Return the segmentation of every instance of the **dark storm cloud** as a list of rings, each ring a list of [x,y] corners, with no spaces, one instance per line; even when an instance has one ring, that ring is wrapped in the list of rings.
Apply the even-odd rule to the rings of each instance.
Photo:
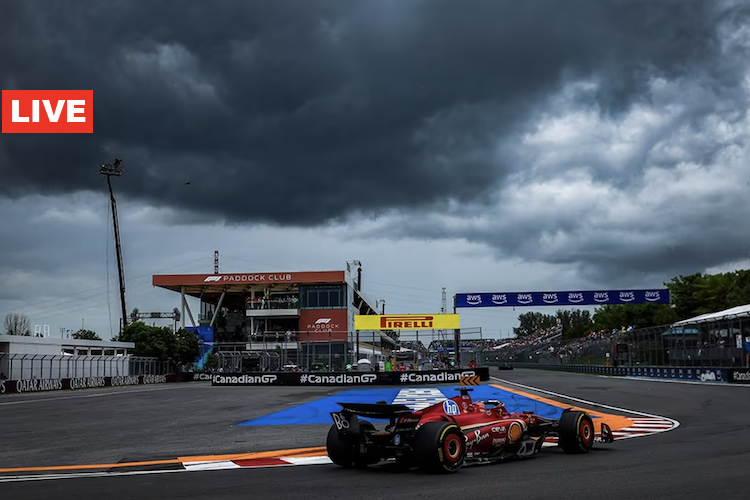
[[[83,200],[69,199],[65,206],[51,207],[43,197],[34,197],[21,204],[0,199],[3,238],[0,247],[0,272],[6,271],[39,272],[47,274],[77,272],[104,254],[108,247],[108,228],[105,221],[100,220],[101,214],[107,214],[107,200],[103,198],[95,200],[88,196]],[[92,231],[99,231],[100,239],[92,239]],[[59,243],[64,240],[65,246]]]
[[[96,166],[117,156],[125,158],[126,174],[116,185],[131,198],[236,222],[255,221],[308,225],[344,217],[353,212],[428,206],[445,199],[474,200],[489,196],[518,165],[506,164],[492,153],[565,79],[597,77],[602,83],[595,97],[606,114],[626,111],[651,76],[708,75],[731,86],[738,78],[732,67],[718,62],[717,21],[738,13],[720,12],[716,0],[633,2],[610,0],[512,2],[484,1],[260,1],[18,2],[4,4],[0,30],[0,80],[3,88],[94,88],[96,133],[92,136],[3,136],[0,140],[0,196],[13,197],[34,193],[54,194],[103,188]]]

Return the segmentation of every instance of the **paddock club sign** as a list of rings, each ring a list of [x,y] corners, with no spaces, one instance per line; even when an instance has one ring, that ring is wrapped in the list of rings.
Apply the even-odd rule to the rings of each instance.
[[[460,329],[460,316],[457,314],[406,314],[404,315],[356,315],[354,319],[354,326],[355,330],[421,330],[444,329]]]
[[[666,304],[670,303],[669,289],[653,289],[651,290],[626,290],[592,291],[533,292],[511,293],[506,292],[492,293],[463,293],[455,295],[455,307],[460,308],[485,307],[520,307],[573,305],[584,306],[614,304],[612,305],[657,303]]]
[[[479,376],[482,381],[489,380],[489,368],[484,367],[472,369],[438,370],[424,371],[390,372],[263,372],[236,374],[213,374],[211,381],[212,386],[361,386],[388,385],[392,386],[422,384],[449,383],[459,384],[463,377]]]

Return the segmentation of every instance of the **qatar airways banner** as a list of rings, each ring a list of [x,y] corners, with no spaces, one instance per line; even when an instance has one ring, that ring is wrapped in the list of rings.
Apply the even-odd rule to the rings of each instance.
[[[670,304],[670,295],[668,289],[653,289],[650,290],[581,291],[541,292],[462,293],[455,296],[455,307],[460,308],[483,307],[505,307],[564,306],[586,306],[611,304],[615,305],[630,304],[644,304],[651,303]]]
[[[181,373],[166,375],[141,375],[106,377],[90,377],[80,378],[50,379],[0,380],[0,395],[70,390],[77,390],[97,388],[157,384],[193,381],[193,373]]]

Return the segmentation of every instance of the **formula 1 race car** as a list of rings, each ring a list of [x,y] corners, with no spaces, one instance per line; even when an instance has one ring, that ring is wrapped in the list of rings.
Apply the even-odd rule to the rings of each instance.
[[[538,454],[548,437],[556,437],[558,446],[566,453],[587,453],[595,442],[610,443],[614,441],[611,429],[606,423],[601,423],[600,433],[596,434],[592,418],[586,412],[565,409],[559,419],[548,419],[527,411],[520,413],[509,413],[501,401],[473,402],[469,394],[472,389],[460,388],[460,395],[415,412],[405,405],[381,403],[338,403],[344,410],[331,413],[334,423],[329,430],[326,446],[328,456],[333,463],[343,468],[358,468],[376,464],[384,460],[395,459],[397,464],[407,469],[418,468],[429,472],[442,473],[455,473],[465,464],[500,461],[531,457]],[[378,431],[370,421],[359,420],[358,416],[390,420],[384,431]]]

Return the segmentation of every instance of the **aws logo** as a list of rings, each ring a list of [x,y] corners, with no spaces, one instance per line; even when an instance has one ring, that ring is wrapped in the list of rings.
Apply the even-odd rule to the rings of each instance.
[[[607,292],[594,292],[594,299],[595,301],[600,303],[609,302],[609,293]]]
[[[548,304],[554,304],[558,302],[558,294],[556,293],[544,293],[543,296],[543,301]]]
[[[493,294],[491,299],[494,304],[499,305],[503,305],[507,303],[508,302],[507,295],[508,294]]]
[[[532,294],[528,293],[524,294],[518,294],[517,297],[517,302],[520,304],[530,304],[533,302],[533,298]]]
[[[476,295],[468,295],[466,299],[466,302],[470,305],[480,305],[482,302],[482,296],[478,294],[474,294]]]
[[[572,303],[581,303],[585,300],[584,298],[584,294],[579,292],[572,292],[568,294],[568,301]]]

